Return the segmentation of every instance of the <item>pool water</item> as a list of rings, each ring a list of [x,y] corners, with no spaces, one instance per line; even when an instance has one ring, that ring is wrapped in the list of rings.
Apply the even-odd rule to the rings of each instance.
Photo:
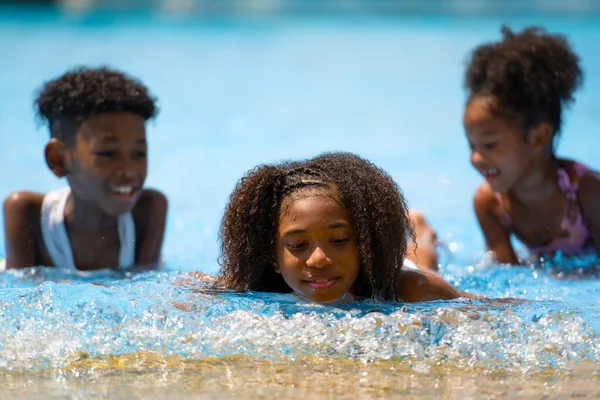
[[[2,169],[0,198],[18,189],[48,191],[65,185],[50,174],[42,157],[48,133],[33,118],[32,103],[37,87],[76,64],[115,66],[143,80],[160,99],[161,114],[149,127],[149,185],[168,194],[170,209],[163,255],[167,270],[137,274],[102,273],[73,275],[59,269],[36,268],[6,272],[0,279],[0,398],[131,398],[260,397],[370,398],[399,396],[467,398],[600,396],[600,284],[598,279],[573,275],[558,277],[548,270],[495,266],[486,258],[470,199],[481,178],[469,167],[468,148],[460,122],[464,99],[462,76],[466,54],[476,44],[497,38],[502,21],[518,28],[534,22],[568,34],[583,61],[587,81],[567,119],[558,153],[599,168],[600,91],[599,18],[528,17],[471,19],[453,16],[405,17],[372,17],[182,18],[149,14],[80,15],[0,9],[0,146]],[[216,293],[188,272],[217,273],[217,229],[227,197],[242,173],[259,163],[312,156],[329,149],[357,152],[387,170],[403,189],[411,205],[424,212],[443,240],[441,274],[460,289],[506,300],[468,300],[414,304],[351,303],[333,307],[304,303],[290,295]]]

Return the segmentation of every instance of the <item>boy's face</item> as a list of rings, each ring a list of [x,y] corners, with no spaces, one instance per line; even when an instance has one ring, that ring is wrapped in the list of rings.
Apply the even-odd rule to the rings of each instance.
[[[83,122],[76,134],[75,143],[66,149],[65,166],[67,170],[67,177],[73,194],[89,203],[94,205],[111,215],[117,215],[130,211],[136,203],[142,191],[147,172],[147,144],[144,118],[132,112],[108,112],[92,116]]]

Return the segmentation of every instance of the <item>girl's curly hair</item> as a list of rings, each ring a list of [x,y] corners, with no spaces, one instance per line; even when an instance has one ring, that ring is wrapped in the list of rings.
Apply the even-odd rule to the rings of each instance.
[[[384,171],[356,154],[339,153],[325,153],[309,160],[259,166],[247,173],[237,184],[229,199],[220,227],[221,254],[219,260],[221,267],[219,280],[221,286],[240,291],[250,290],[287,293],[292,291],[280,275],[274,271],[275,253],[274,244],[282,203],[287,196],[300,190],[320,188],[332,191],[347,211],[357,237],[360,260],[360,271],[354,286],[355,295],[388,300],[397,300],[400,271],[407,250],[408,240],[414,241],[414,233],[406,201],[393,179]]]
[[[469,93],[469,99],[482,95],[495,97],[495,111],[522,124],[524,129],[528,130],[543,122],[549,123],[553,130],[553,149],[561,128],[563,109],[573,102],[573,93],[583,84],[583,73],[580,67],[579,57],[575,54],[565,36],[556,34],[549,34],[543,27],[529,27],[518,33],[514,32],[505,25],[501,28],[502,40],[482,45],[476,48],[469,59],[464,83]]]

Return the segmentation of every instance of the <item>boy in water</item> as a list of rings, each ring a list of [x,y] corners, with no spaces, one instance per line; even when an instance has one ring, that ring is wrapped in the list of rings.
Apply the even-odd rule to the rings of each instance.
[[[144,85],[120,72],[105,68],[77,68],[43,85],[35,102],[38,115],[49,127],[51,137],[45,148],[45,159],[50,170],[58,177],[67,179],[69,187],[45,194],[23,191],[10,194],[4,202],[4,213],[6,248],[6,268],[17,268],[41,265],[81,270],[92,270],[104,268],[127,268],[135,265],[150,266],[158,263],[163,240],[167,209],[167,200],[161,192],[143,187],[147,172],[146,122],[157,115],[156,100]]]

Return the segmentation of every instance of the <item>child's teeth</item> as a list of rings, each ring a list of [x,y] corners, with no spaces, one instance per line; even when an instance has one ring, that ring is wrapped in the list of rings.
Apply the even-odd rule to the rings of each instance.
[[[133,187],[131,186],[121,186],[113,188],[113,191],[117,192],[121,194],[128,194],[132,192],[133,191]]]

